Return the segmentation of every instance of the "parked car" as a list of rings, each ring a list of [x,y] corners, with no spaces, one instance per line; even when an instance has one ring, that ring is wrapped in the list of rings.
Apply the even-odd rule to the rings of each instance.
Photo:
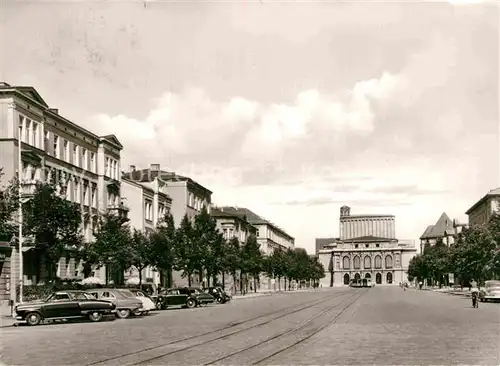
[[[142,308],[135,313],[133,314],[136,315],[142,315],[140,314],[146,315],[152,310],[156,310],[156,306],[155,303],[152,298],[143,291],[140,289],[129,289],[129,290],[137,299],[141,301],[142,305]]]
[[[156,299],[156,304],[157,308],[161,310],[166,309],[170,307],[177,306],[191,308],[212,303],[215,301],[214,297],[197,288],[187,287],[183,287],[181,288],[174,288],[163,290],[161,292]]]
[[[53,293],[47,299],[20,304],[15,307],[16,320],[25,321],[28,325],[33,326],[40,324],[43,320],[56,320],[86,318],[95,322],[99,321],[106,315],[116,312],[114,304],[108,301],[98,299],[90,294],[83,291],[58,291]]]
[[[485,282],[485,286],[479,291],[479,298],[481,302],[490,301],[499,301],[500,299],[500,281],[498,280],[490,280]]]
[[[213,296],[218,303],[225,303],[231,300],[231,296],[229,296],[226,292],[225,293],[221,287],[209,287],[204,289],[205,292]]]
[[[112,302],[116,307],[116,317],[123,319],[128,318],[132,314],[143,314],[140,310],[143,306],[141,301],[137,299],[133,293],[126,289],[100,288],[92,289],[86,290],[86,292],[91,294],[100,300],[104,300]]]

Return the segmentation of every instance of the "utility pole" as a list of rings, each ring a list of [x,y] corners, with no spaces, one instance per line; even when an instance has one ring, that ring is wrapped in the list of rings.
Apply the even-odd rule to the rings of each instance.
[[[19,226],[18,230],[19,252],[19,302],[22,303],[23,301],[23,284],[24,280],[23,271],[23,225],[22,196],[22,138],[22,125],[19,125],[18,138],[18,202],[18,216]]]

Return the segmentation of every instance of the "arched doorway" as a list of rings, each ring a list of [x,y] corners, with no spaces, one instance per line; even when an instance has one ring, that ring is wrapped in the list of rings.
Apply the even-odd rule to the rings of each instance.
[[[361,278],[359,273],[356,273],[354,277],[355,282],[356,281],[359,281]]]
[[[393,279],[392,274],[391,272],[388,272],[386,276],[386,281],[388,284],[392,284]]]
[[[350,279],[350,278],[349,274],[346,273],[343,277],[343,281],[344,285],[349,285]]]
[[[371,274],[370,273],[366,273],[365,276],[366,279],[371,279]]]
[[[377,273],[376,276],[376,284],[381,284],[382,282],[382,275],[379,273]]]

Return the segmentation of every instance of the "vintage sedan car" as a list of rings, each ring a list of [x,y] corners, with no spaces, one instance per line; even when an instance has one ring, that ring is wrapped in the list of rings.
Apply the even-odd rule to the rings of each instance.
[[[500,301],[500,281],[498,280],[490,280],[485,282],[485,286],[479,292],[479,297],[480,301],[484,302],[487,301]]]
[[[171,307],[178,306],[192,308],[199,306],[206,305],[215,301],[214,297],[198,288],[188,287],[183,287],[179,288],[173,288],[164,290],[156,297],[156,305],[158,309],[163,310]]]
[[[217,302],[222,304],[227,302],[231,300],[231,296],[229,296],[226,292],[225,293],[221,287],[207,287],[209,288],[204,288],[204,291],[209,294],[213,296]]]
[[[141,310],[143,306],[141,301],[137,299],[133,293],[126,289],[102,288],[92,289],[86,290],[86,292],[91,294],[98,299],[112,302],[116,307],[116,316],[121,319],[127,318],[132,314],[142,314]]]
[[[142,305],[142,308],[137,312],[133,314],[135,315],[139,315],[141,314],[146,315],[151,311],[156,309],[156,307],[155,303],[152,298],[143,291],[139,289],[129,289],[129,290],[137,299],[141,301]]]
[[[90,294],[83,291],[57,291],[44,300],[41,300],[20,304],[15,307],[16,320],[24,321],[31,326],[37,325],[46,320],[57,320],[68,319],[87,318],[95,322],[100,321],[104,316],[115,312],[115,305],[109,301],[99,300]]]

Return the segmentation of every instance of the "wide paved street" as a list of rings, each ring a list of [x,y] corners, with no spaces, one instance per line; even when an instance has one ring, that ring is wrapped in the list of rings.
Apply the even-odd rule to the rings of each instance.
[[[411,290],[404,292],[399,288],[376,287],[372,289],[325,289],[236,300],[227,304],[195,309],[167,310],[142,318],[91,323],[56,324],[33,327],[19,327],[1,328],[2,362],[8,365],[120,365],[269,364],[320,364],[357,365],[376,364],[383,365],[406,364],[479,364],[500,365],[500,304],[480,304],[480,309],[473,309],[468,298],[424,291]]]

